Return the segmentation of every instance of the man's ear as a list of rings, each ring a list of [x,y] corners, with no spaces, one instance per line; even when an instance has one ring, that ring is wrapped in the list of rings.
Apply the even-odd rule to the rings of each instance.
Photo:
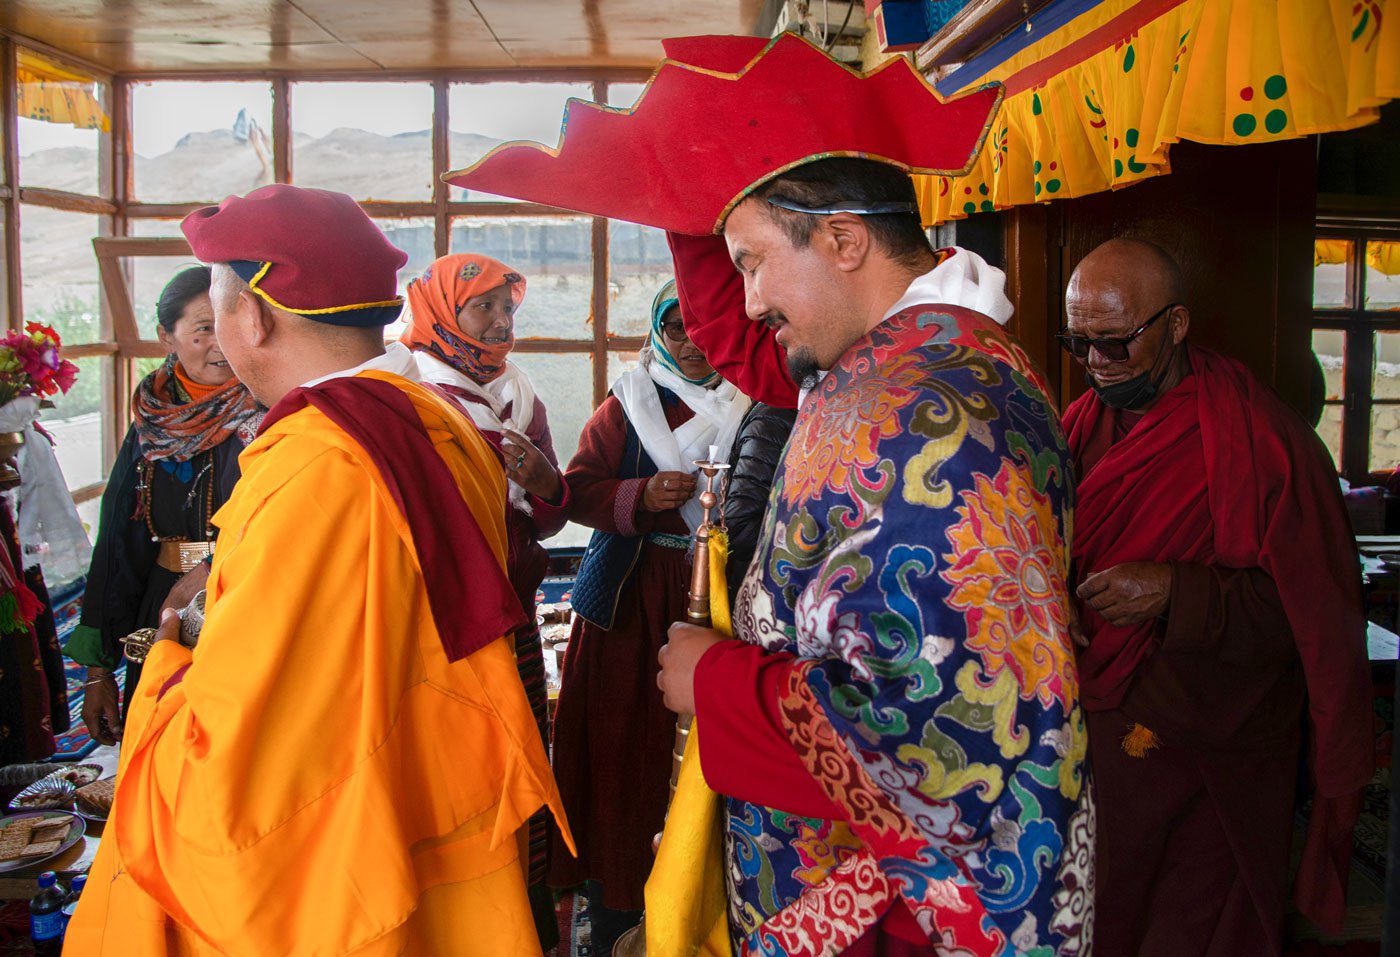
[[[871,247],[871,238],[867,223],[859,216],[852,213],[840,212],[823,217],[821,226],[817,234],[838,270],[849,272],[859,268],[868,257]]]
[[[1173,345],[1178,345],[1185,339],[1189,330],[1190,320],[1189,310],[1183,305],[1178,305],[1172,311],[1169,317]]]
[[[253,291],[244,289],[239,291],[238,317],[244,336],[245,344],[250,347],[266,346],[274,331],[275,323],[271,312]]]

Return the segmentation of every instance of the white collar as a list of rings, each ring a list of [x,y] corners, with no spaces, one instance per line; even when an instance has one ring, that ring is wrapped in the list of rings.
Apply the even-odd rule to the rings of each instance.
[[[336,378],[353,376],[366,371],[382,371],[394,374],[416,382],[421,380],[413,354],[406,346],[398,342],[392,342],[387,345],[384,353],[354,367],[324,375],[303,383],[302,387],[311,387]]]
[[[1006,278],[1003,271],[987,263],[983,258],[967,249],[952,246],[951,254],[930,271],[914,279],[901,297],[884,315],[884,320],[911,306],[942,304],[960,306],[982,313],[1003,326],[1013,314],[1014,306],[1005,294]]]

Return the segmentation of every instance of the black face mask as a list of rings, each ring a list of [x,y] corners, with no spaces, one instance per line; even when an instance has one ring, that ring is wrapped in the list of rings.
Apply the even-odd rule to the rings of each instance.
[[[1166,364],[1161,364],[1162,346],[1159,346],[1159,352],[1150,369],[1127,380],[1106,386],[1099,386],[1092,375],[1086,371],[1087,382],[1103,403],[1110,408],[1121,410],[1136,411],[1147,407],[1156,399],[1165,370],[1170,367],[1170,359]],[[1170,336],[1169,330],[1162,342],[1163,347]],[[1158,365],[1162,365],[1163,375],[1158,374]],[[1174,345],[1168,356],[1175,353]]]

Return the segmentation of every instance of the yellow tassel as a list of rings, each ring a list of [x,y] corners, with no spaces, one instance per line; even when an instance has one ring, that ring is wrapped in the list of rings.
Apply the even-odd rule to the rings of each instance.
[[[1148,750],[1159,747],[1160,741],[1152,730],[1140,724],[1135,723],[1133,727],[1122,739],[1122,748],[1130,757],[1141,758],[1147,757]]]

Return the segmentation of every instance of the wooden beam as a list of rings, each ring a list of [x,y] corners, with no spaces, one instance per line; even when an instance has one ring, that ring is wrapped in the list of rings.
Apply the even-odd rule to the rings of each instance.
[[[607,218],[595,217],[592,223],[593,288],[592,292],[591,321],[593,325],[593,407],[597,407],[605,400],[608,388],[607,373],[608,271],[609,239]]]
[[[521,338],[516,340],[513,351],[524,353],[591,353],[596,345],[592,339],[549,339]]]
[[[38,40],[5,30],[0,30],[0,36],[8,37],[12,42],[52,59],[72,66],[91,75],[95,80],[110,81],[114,76],[112,71],[93,62],[60,50]]]
[[[365,212],[374,217],[399,217],[434,218],[437,211],[434,201],[418,201],[362,200],[357,202]]]
[[[19,189],[19,198],[21,202],[49,208],[94,215],[114,215],[117,211],[117,206],[112,200],[55,189],[23,186]]]
[[[115,355],[118,351],[118,344],[114,341],[102,341],[102,342],[62,345],[62,357],[71,359]]]
[[[514,203],[497,201],[483,202],[469,202],[453,201],[448,204],[449,213],[454,216],[544,216],[577,217],[584,215],[575,210],[569,210],[540,204],[525,202]]]
[[[182,237],[113,237],[93,239],[94,250],[99,259],[114,259],[133,256],[162,257],[192,257],[192,250],[187,240]]]
[[[132,85],[125,77],[116,77],[112,86],[112,125],[111,140],[112,150],[113,198],[118,208],[118,215],[124,218],[127,214],[127,208],[134,193],[134,170],[132,142]],[[128,233],[123,222],[123,228],[116,231],[119,236]]]
[[[151,218],[180,219],[197,209],[210,205],[210,202],[166,203],[152,203],[128,202],[125,206],[125,211],[128,219]]]
[[[105,490],[106,486],[106,482],[100,482],[88,485],[72,492],[71,496],[75,505],[84,503],[101,496]]]
[[[102,286],[112,318],[113,336],[118,345],[118,354],[124,358],[165,354],[165,349],[141,337],[135,315],[126,271],[121,260],[131,257],[192,257],[190,245],[184,238],[146,237],[98,237],[92,241],[98,261]]]
[[[1028,4],[1023,0],[970,0],[949,22],[915,52],[915,66],[922,73],[928,74],[940,68],[963,63],[1013,29],[1021,29],[1028,11],[1032,13],[1047,4],[1048,0],[1034,0]]]
[[[290,183],[292,167],[290,112],[290,81],[283,75],[272,80],[273,105],[272,127],[274,183]]]
[[[434,224],[434,247],[436,257],[448,255],[450,247],[451,218],[449,211],[450,188],[439,175],[450,167],[450,140],[448,82],[444,76],[433,80],[434,103],[432,137],[433,167],[432,192]]]
[[[0,161],[3,165],[3,173],[0,178],[17,192],[19,185],[17,98],[18,91],[16,50],[15,41],[11,38],[0,45],[0,120],[5,125],[0,138],[4,147]],[[10,329],[23,329],[22,281],[20,247],[20,204],[13,201],[4,203],[4,286],[7,323]]]
[[[177,81],[219,81],[276,80],[318,82],[335,81],[430,82],[440,77],[454,83],[536,82],[563,83],[587,82],[599,78],[618,83],[644,83],[655,71],[650,67],[559,67],[524,69],[513,68],[430,70],[383,70],[374,68],[335,71],[229,70],[205,71],[139,71],[120,74],[134,82]]]

